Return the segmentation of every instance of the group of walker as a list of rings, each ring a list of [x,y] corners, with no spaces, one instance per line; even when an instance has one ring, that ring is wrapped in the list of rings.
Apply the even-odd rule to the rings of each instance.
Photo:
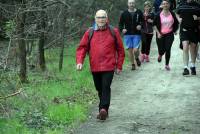
[[[108,118],[111,94],[111,88],[110,88],[113,78],[114,73],[119,74],[121,73],[125,55],[123,43],[120,33],[120,31],[123,35],[125,47],[128,51],[128,55],[131,63],[131,70],[135,70],[137,66],[141,66],[141,62],[149,62],[150,60],[149,53],[150,55],[150,48],[153,35],[155,28],[156,36],[156,40],[158,48],[158,62],[162,62],[162,56],[165,55],[165,69],[169,71],[170,67],[169,65],[171,54],[171,49],[174,39],[174,34],[176,34],[180,23],[180,46],[183,50],[183,58],[184,68],[183,75],[189,75],[189,49],[191,56],[191,65],[190,67],[192,75],[196,75],[196,69],[195,65],[197,54],[198,43],[200,38],[198,29],[200,18],[200,6],[192,0],[182,0],[177,9],[177,14],[173,11],[176,6],[176,0],[155,0],[154,7],[155,12],[153,14],[150,0],[144,3],[144,12],[137,8],[136,5],[135,0],[128,0],[128,9],[121,14],[119,24],[119,31],[117,28],[113,28],[108,22],[108,17],[105,10],[98,10],[95,15],[95,24],[84,33],[76,52],[76,56],[77,70],[82,70],[84,60],[87,53],[89,55],[90,67],[92,73],[94,84],[99,96],[99,112],[96,119],[105,120]],[[140,42],[142,41],[141,53],[140,50]]]
[[[156,35],[156,41],[158,49],[158,62],[162,62],[162,56],[165,55],[165,69],[169,71],[170,69],[169,63],[171,55],[171,49],[174,39],[174,34],[176,34],[180,25],[180,44],[183,50],[183,60],[184,66],[183,75],[190,75],[189,68],[189,50],[190,48],[191,62],[190,69],[192,75],[196,75],[196,69],[195,65],[196,59],[198,55],[198,44],[200,36],[199,27],[198,29],[200,18],[200,8],[199,4],[192,0],[181,0],[178,7],[176,8],[176,0],[155,0],[153,4],[154,6],[154,12],[152,12],[152,6],[150,1],[146,1],[144,4],[144,12],[136,8],[135,0],[128,0],[128,9],[121,14],[119,23],[119,27],[120,31],[124,34],[124,43],[128,51],[128,55],[132,66],[132,70],[136,69],[135,65],[140,66],[143,61],[149,62],[150,60],[149,56],[151,43],[154,31],[155,29]],[[142,43],[141,49],[140,60],[139,60],[139,55],[140,39]],[[175,8],[176,10],[176,14],[174,11]]]

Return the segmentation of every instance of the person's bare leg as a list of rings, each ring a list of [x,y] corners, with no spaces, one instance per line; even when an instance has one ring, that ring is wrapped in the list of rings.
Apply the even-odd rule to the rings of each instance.
[[[134,53],[135,59],[137,63],[137,66],[140,66],[141,64],[139,57],[139,49],[138,48],[134,48]]]
[[[184,41],[182,42],[183,46],[183,58],[184,70],[182,74],[185,76],[190,74],[188,69],[189,59],[189,41]]]
[[[131,70],[135,70],[136,69],[135,65],[135,61],[134,56],[135,58],[134,54],[134,50],[131,48],[129,48],[128,51],[129,59],[131,63],[132,67]]]
[[[190,44],[190,48],[191,62],[191,67],[195,67],[196,60],[197,54],[197,45],[193,43]]]
[[[182,42],[183,46],[183,60],[184,68],[188,67],[189,61],[189,42],[188,41],[184,41]]]
[[[191,67],[190,65],[191,73],[192,75],[196,75],[196,69],[195,64],[197,55],[196,51],[197,52],[196,48],[197,50],[197,45],[193,43],[191,43],[190,46],[191,62]]]
[[[134,64],[134,55],[133,50],[134,49],[130,48],[128,50],[129,61],[130,59],[131,64]]]

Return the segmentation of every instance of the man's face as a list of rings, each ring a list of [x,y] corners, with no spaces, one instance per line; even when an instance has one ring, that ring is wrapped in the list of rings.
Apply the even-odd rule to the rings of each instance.
[[[107,22],[107,16],[106,12],[102,11],[98,11],[96,14],[95,19],[95,23],[96,21],[97,26],[105,26]]]
[[[135,0],[128,0],[128,8],[130,9],[134,9],[135,7]]]

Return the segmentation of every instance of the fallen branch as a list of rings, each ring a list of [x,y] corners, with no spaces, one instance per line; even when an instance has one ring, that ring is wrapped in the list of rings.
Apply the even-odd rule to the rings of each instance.
[[[15,96],[21,93],[22,91],[23,90],[19,89],[20,90],[12,94],[8,95],[4,97],[0,97],[0,99],[7,99],[7,98]]]

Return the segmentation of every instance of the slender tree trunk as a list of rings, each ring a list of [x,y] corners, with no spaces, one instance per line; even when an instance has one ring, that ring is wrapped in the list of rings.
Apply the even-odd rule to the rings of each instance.
[[[59,70],[61,73],[63,66],[63,62],[64,48],[64,38],[62,37],[63,38],[61,42],[60,56],[59,61]]]
[[[45,59],[44,50],[45,36],[44,33],[41,33],[39,41],[39,65],[41,70],[43,71],[47,70],[46,69]]]
[[[25,40],[24,32],[25,16],[24,12],[23,14],[22,11],[23,10],[19,11],[19,12],[16,19],[16,27],[17,41],[19,49],[19,65],[20,63],[19,77],[22,83],[27,82],[27,75],[26,72],[27,74],[26,70],[27,72],[26,68],[27,70],[26,63],[26,44],[24,38]],[[25,2],[26,1],[22,0],[22,6],[25,3]]]
[[[39,26],[41,31],[39,39],[39,48],[38,46],[39,50],[39,65],[41,70],[44,71],[46,70],[45,55],[44,47],[45,43],[45,32],[44,34],[46,24],[45,23],[45,13],[43,10],[40,15],[41,15],[41,19],[40,17],[41,21],[39,25],[41,26]],[[42,2],[41,0],[42,9],[46,8],[43,6],[44,4],[43,0]]]
[[[64,42],[65,28],[66,30],[65,25],[65,20],[66,20],[65,16],[64,12],[65,13],[64,7],[62,5],[61,7],[60,20],[59,25],[60,23],[59,27],[61,35],[61,39],[60,44],[61,42],[60,46],[61,45],[60,53],[59,64],[59,71],[61,71],[63,67],[63,62],[64,48]]]

